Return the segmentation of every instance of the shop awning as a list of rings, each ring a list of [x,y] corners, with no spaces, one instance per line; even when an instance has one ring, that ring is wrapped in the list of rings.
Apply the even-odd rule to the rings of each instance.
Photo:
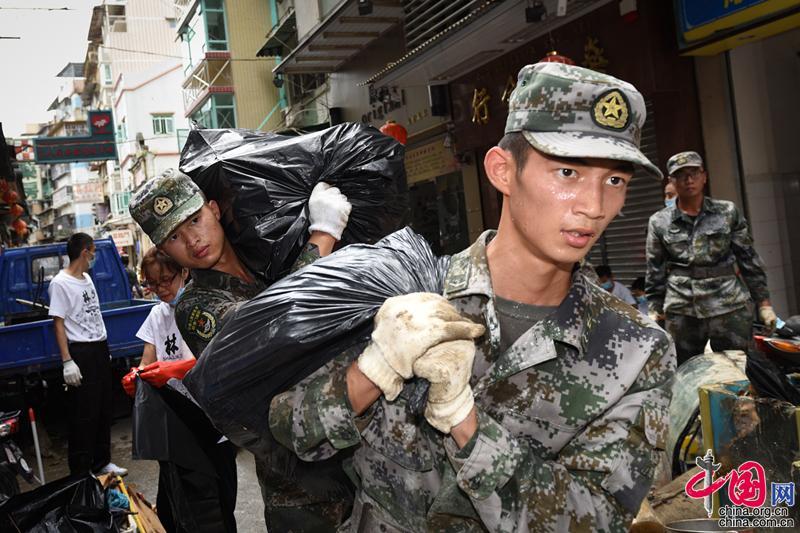
[[[291,46],[287,44],[295,40],[297,33],[297,28],[295,11],[292,7],[287,15],[276,25],[268,35],[265,43],[261,48],[256,55],[259,57],[269,57],[282,56],[288,53],[292,50]]]
[[[410,86],[449,82],[532,40],[576,19],[610,2],[612,0],[573,0],[569,2],[566,14],[562,16],[554,16],[555,1],[544,1],[549,13],[544,21],[532,23],[526,21],[525,8],[528,4],[527,0],[504,1],[500,0],[486,0],[459,19],[366,79],[360,85],[387,85]],[[531,61],[539,59],[532,56]],[[478,20],[480,24],[471,24]]]
[[[340,69],[375,40],[403,20],[403,8],[400,0],[373,0],[372,14],[359,15],[356,0],[346,0],[339,5],[300,41],[273,70],[274,73],[297,73],[334,72]]]

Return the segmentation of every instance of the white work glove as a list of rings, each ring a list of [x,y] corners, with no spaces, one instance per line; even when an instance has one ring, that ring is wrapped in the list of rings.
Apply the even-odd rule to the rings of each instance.
[[[659,322],[660,320],[664,320],[664,315],[657,312],[658,311],[650,310],[652,311],[648,311],[648,317],[652,320],[656,322]]]
[[[413,369],[415,376],[429,380],[430,387],[424,416],[433,427],[444,433],[450,433],[452,427],[457,425],[466,419],[474,405],[473,393],[469,384],[476,349],[473,340],[457,340],[440,344],[430,349],[421,357],[414,362]]]
[[[63,363],[63,377],[66,384],[70,386],[77,387],[81,385],[82,375],[78,366],[74,361],[71,359]]]
[[[310,223],[309,232],[319,231],[329,234],[339,241],[346,226],[352,206],[337,187],[333,187],[323,182],[319,182],[314,188],[309,199],[309,217]]]
[[[759,316],[761,320],[768,329],[772,331],[776,328],[778,318],[771,305],[766,305],[759,308]]]
[[[375,324],[371,341],[357,360],[358,367],[372,382],[382,390],[387,400],[392,401],[396,399],[403,387],[403,382],[414,375],[413,363],[432,347],[447,341],[458,340],[471,340],[484,334],[484,327],[465,318],[441,295],[430,293],[413,293],[387,299],[381,307],[374,320]]]

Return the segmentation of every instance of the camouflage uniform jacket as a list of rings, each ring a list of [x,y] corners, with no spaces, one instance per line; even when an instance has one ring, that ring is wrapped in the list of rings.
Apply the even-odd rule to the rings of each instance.
[[[222,327],[230,311],[236,309],[241,303],[251,299],[267,288],[267,283],[251,273],[254,283],[247,283],[236,277],[226,273],[208,269],[195,269],[191,271],[192,279],[187,285],[176,307],[176,323],[181,334],[192,352],[198,357],[214,336]],[[292,267],[292,272],[310,264],[320,257],[317,245],[308,243]]]
[[[764,265],[754,248],[746,220],[732,202],[705,197],[701,210],[693,220],[677,207],[667,207],[652,215],[649,221],[646,249],[647,262],[646,293],[651,310],[700,318],[708,318],[728,313],[742,308],[752,300],[757,303],[769,297]],[[711,267],[731,265],[731,271],[728,275],[692,277],[684,270],[670,273],[670,267]],[[737,265],[741,276],[737,276],[733,270]]]
[[[567,297],[553,313],[531,327],[505,353],[500,353],[500,334],[485,249],[494,232],[486,232],[468,249],[453,257],[445,283],[445,295],[464,316],[486,325],[488,333],[478,340],[472,382],[480,427],[471,441],[460,451],[453,440],[406,411],[409,385],[393,403],[381,398],[359,417],[355,417],[347,397],[346,368],[363,347],[356,346],[272,401],[269,422],[274,436],[306,461],[322,460],[345,448],[357,446],[352,462],[359,488],[352,516],[341,528],[348,531],[626,531],[650,487],[658,453],[663,448],[668,426],[669,391],[665,385],[675,372],[675,353],[669,337],[654,323],[576,272]]]

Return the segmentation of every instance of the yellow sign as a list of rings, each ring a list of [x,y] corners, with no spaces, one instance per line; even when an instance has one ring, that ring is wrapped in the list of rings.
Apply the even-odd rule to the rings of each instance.
[[[623,94],[616,90],[612,90],[601,96],[596,102],[594,106],[593,117],[595,122],[602,126],[613,129],[624,129],[628,123],[629,113],[627,101]]]
[[[416,148],[410,149],[406,151],[405,160],[405,165],[407,177],[407,182],[410,184],[433,179],[439,176],[448,174],[458,170],[458,164],[450,149],[444,146],[444,140],[440,139]]]

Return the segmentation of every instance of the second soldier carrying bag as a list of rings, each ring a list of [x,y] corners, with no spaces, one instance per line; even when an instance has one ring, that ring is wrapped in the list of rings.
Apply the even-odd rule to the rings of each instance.
[[[191,131],[181,154],[180,167],[203,191],[207,199],[216,201],[220,207],[222,224],[228,238],[240,257],[252,271],[260,274],[269,282],[275,281],[287,273],[307,242],[309,225],[307,203],[313,188],[319,181],[338,187],[352,205],[352,211],[340,244],[373,243],[404,225],[407,203],[407,190],[404,164],[404,146],[367,124],[345,123],[317,132],[296,137],[238,129],[201,129]]]
[[[417,292],[443,293],[443,285],[450,258],[435,256],[424,238],[406,228],[390,235],[374,245],[352,245],[314,263],[274,284],[255,298],[241,305],[207,347],[195,366],[184,378],[183,383],[217,428],[236,444],[247,448],[255,454],[262,453],[265,441],[271,441],[268,419],[270,401],[274,395],[286,390],[352,346],[368,341],[373,328],[373,318],[385,300],[390,297]]]

